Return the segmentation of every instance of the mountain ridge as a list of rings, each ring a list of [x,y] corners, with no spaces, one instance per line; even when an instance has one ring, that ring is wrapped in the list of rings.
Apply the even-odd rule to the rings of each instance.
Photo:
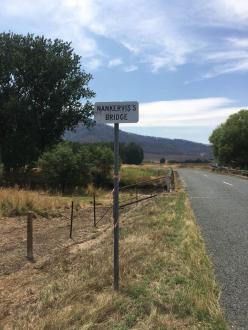
[[[181,139],[173,139],[149,136],[148,136],[125,132],[120,129],[120,143],[128,143],[133,142],[138,144],[143,148],[145,156],[145,160],[158,160],[162,157],[164,157],[168,160],[182,160],[193,159],[191,160],[200,159],[210,159],[212,156],[212,150],[210,145]],[[66,131],[64,138],[66,140],[83,143],[108,142],[113,141],[114,135],[114,130],[112,126],[102,124],[98,124],[92,128],[89,129],[80,124],[74,131]]]

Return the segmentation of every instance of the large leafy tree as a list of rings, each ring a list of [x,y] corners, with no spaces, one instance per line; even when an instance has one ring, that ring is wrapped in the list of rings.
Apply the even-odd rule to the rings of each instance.
[[[80,121],[88,125],[92,112],[92,105],[89,100],[95,93],[87,86],[92,76],[81,69],[80,56],[75,54],[70,44],[57,39],[53,41],[44,37],[29,35],[25,36],[9,33],[1,33],[0,38],[0,149],[2,161],[6,169],[18,169],[30,164],[38,158],[42,152],[52,145],[60,141],[61,137],[66,129],[73,129]]]
[[[213,146],[213,150],[215,158],[221,163],[226,165],[243,167],[248,167],[248,110],[240,110],[239,112],[230,116],[225,123],[216,128],[211,135],[209,139]]]
[[[132,142],[125,146],[125,163],[128,164],[134,164],[138,165],[141,164],[144,158],[144,153],[142,147]]]

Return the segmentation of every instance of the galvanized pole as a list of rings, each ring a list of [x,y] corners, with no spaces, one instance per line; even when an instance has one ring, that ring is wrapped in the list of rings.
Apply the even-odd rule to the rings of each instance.
[[[114,181],[113,203],[113,214],[114,234],[114,289],[117,290],[119,289],[119,123],[115,123],[114,126]]]

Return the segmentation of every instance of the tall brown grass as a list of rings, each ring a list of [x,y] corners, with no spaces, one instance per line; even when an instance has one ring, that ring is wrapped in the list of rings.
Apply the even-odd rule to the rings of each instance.
[[[47,194],[40,192],[25,190],[17,188],[0,188],[0,214],[3,216],[17,216],[26,214],[28,211],[32,211],[38,214],[38,215],[47,216],[51,214],[55,214],[59,209],[67,205],[69,203],[56,196],[50,196]]]
[[[219,305],[219,291],[215,281],[213,271],[191,209],[185,193],[179,193],[168,197],[160,196],[146,204],[141,204],[135,209],[130,210],[121,220],[120,263],[120,291],[114,293],[112,287],[112,231],[107,231],[104,239],[95,239],[94,243],[84,242],[65,254],[65,250],[56,255],[56,262],[47,264],[42,281],[42,288],[38,290],[38,297],[32,298],[32,303],[23,305],[19,312],[12,312],[12,328],[21,329],[49,329],[126,330],[130,329],[145,330],[169,329],[194,330],[213,329],[226,330],[227,326]]]

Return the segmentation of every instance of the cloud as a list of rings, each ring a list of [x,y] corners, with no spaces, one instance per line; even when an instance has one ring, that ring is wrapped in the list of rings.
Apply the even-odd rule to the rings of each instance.
[[[128,65],[130,66],[126,66],[124,69],[124,71],[128,73],[128,72],[132,72],[137,70],[138,68],[138,66],[134,65]]]
[[[124,49],[127,54],[124,62],[130,62],[137,68],[140,63],[149,67],[151,71],[155,73],[164,70],[175,70],[187,63],[209,64],[213,68],[204,76],[208,77],[231,72],[247,72],[247,64],[244,57],[238,59],[238,64],[234,63],[235,57],[226,59],[247,50],[248,39],[245,35],[242,40],[239,36],[240,31],[246,32],[248,21],[248,0],[209,0],[187,1],[176,0],[172,2],[160,0],[149,1],[143,0],[40,0],[33,1],[29,0],[0,0],[1,9],[0,16],[0,24],[1,30],[13,30],[24,33],[31,32],[45,35],[52,38],[58,37],[72,42],[73,47],[82,57],[88,68],[98,69],[102,65],[110,68],[123,65],[122,60]],[[111,46],[107,47],[102,46],[107,39],[109,45],[116,45],[119,51],[113,59]],[[212,29],[222,29],[219,33],[209,35]],[[230,29],[234,32],[232,37],[227,38]],[[219,56],[218,63],[213,57],[213,53]],[[237,54],[232,53],[232,46]],[[228,30],[223,34],[223,28]],[[228,53],[225,58],[224,52]]]
[[[244,38],[239,38],[226,38],[226,42],[222,47],[226,50],[221,51],[213,52],[206,55],[206,59],[210,62],[214,64],[212,69],[208,73],[204,75],[204,78],[210,78],[214,77],[218,75],[231,73],[238,72],[248,72],[248,39]]]
[[[110,68],[114,67],[119,66],[122,64],[123,64],[123,60],[120,58],[115,58],[111,59],[108,63],[108,67]]]
[[[102,57],[102,61],[111,56],[106,49],[103,52],[98,42],[99,38],[106,38],[123,47],[135,58],[137,62],[142,62],[148,65],[154,71],[164,68],[171,69],[186,62],[187,54],[191,52],[194,47],[191,38],[187,38],[180,30],[175,22],[175,17],[170,17],[170,9],[165,6],[164,2],[157,0],[151,3],[144,0],[120,0],[116,1],[110,0],[54,0],[49,2],[46,0],[38,0],[34,1],[26,0],[21,1],[17,0],[0,0],[1,8],[0,18],[2,22],[1,26],[11,30],[14,25],[17,29],[22,30],[24,26],[30,31],[37,33],[43,33],[47,36],[55,37],[59,37],[73,42],[73,47],[84,57]]]
[[[209,11],[212,15],[212,20],[215,20],[215,23],[225,26],[226,25],[230,26],[230,23],[235,23],[235,27],[239,26],[240,27],[244,26],[243,27],[248,25],[248,4],[247,0],[210,0],[207,5]]]
[[[180,126],[183,127],[188,126],[192,127],[205,126],[216,126],[226,120],[228,116],[239,111],[241,108],[233,105],[234,101],[228,98],[220,98],[211,98],[189,99],[181,100],[161,101],[145,103],[140,103],[140,119],[137,126],[142,127],[148,126],[163,127],[161,126],[170,127],[176,127]]]
[[[102,64],[102,63],[101,59],[97,58],[93,58],[89,60],[86,64],[87,68],[91,71],[94,71],[98,69]]]
[[[248,49],[248,38],[241,38],[233,37],[231,38],[227,38],[227,42],[228,40],[233,46],[233,47],[241,49],[245,49],[244,48]]]

